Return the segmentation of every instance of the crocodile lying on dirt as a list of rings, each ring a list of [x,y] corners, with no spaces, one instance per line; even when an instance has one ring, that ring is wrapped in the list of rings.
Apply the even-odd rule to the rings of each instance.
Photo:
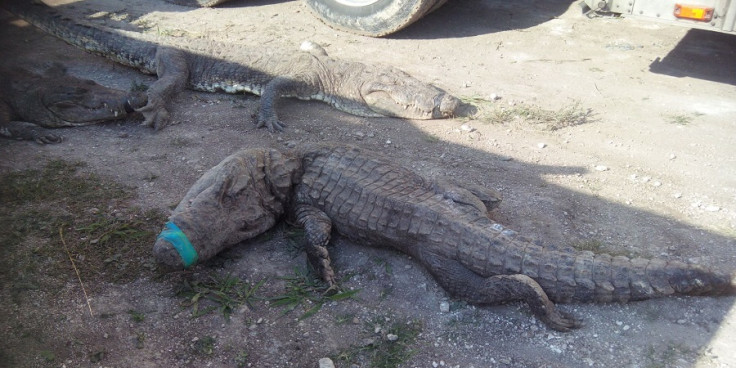
[[[0,68],[0,78],[3,86],[0,90],[0,136],[17,139],[32,140],[42,144],[60,142],[62,138],[45,128],[55,128],[88,125],[123,118],[147,103],[145,94],[118,90],[102,86],[93,81],[74,77],[67,74],[63,66],[55,63],[42,74],[35,73],[19,67],[9,68]]]
[[[331,58],[316,44],[306,42],[306,51],[282,52],[246,48],[192,39],[183,40],[170,37],[154,36],[121,30],[112,30],[64,18],[53,9],[38,1],[24,0],[3,0],[3,7],[37,27],[73,45],[149,74],[157,74],[158,80],[149,87],[147,105],[139,109],[145,117],[144,124],[160,129],[167,125],[170,119],[166,106],[172,97],[187,87],[199,91],[238,93],[248,92],[261,96],[257,125],[271,131],[283,129],[284,125],[277,117],[274,106],[282,96],[323,101],[338,109],[355,115],[368,117],[389,116],[412,119],[433,119],[453,116],[460,105],[459,100],[434,86],[422,82],[395,68],[374,66]]]
[[[325,281],[334,287],[335,279],[326,247],[332,230],[360,244],[390,247],[410,255],[419,261],[450,294],[474,304],[496,304],[518,300],[526,301],[535,315],[555,330],[566,331],[580,326],[580,321],[556,308],[553,302],[623,302],[673,295],[723,295],[736,293],[732,276],[681,262],[638,258],[559,250],[543,247],[527,241],[489,218],[488,213],[500,200],[496,193],[481,187],[469,186],[464,187],[428,180],[384,157],[350,146],[315,145],[284,153],[273,149],[248,149],[235,153],[207,172],[190,189],[173,213],[154,246],[154,254],[161,263],[184,268],[210,258],[222,250],[263,233],[285,216],[305,228],[307,257]]]

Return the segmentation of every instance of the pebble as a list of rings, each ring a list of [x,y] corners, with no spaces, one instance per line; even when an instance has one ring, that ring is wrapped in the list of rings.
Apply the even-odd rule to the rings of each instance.
[[[471,126],[469,124],[465,123],[460,126],[461,131],[467,132],[471,132],[476,130]]]
[[[494,93],[493,93],[489,95],[489,100],[491,101],[495,101],[501,99],[501,96],[498,95]]]
[[[705,210],[709,212],[716,212],[720,211],[720,206],[710,205],[706,207]]]
[[[394,341],[398,340],[398,335],[389,333],[386,337],[388,341]]]
[[[440,304],[440,311],[444,313],[446,313],[450,311],[450,303],[446,301],[441,301]]]
[[[674,193],[673,196],[674,198],[678,199],[682,197],[682,193],[681,193],[677,192],[679,193]]]
[[[546,143],[538,143],[537,146],[538,148],[542,149],[546,147],[547,146]]]
[[[329,358],[323,358],[319,359],[319,368],[335,368],[334,362]]]
[[[595,168],[595,170],[600,172],[607,171],[610,169],[606,166],[602,165],[596,165]]]

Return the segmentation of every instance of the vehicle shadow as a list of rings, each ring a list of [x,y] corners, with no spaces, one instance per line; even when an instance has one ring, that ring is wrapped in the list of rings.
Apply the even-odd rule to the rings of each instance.
[[[440,8],[404,29],[386,37],[400,39],[427,39],[460,38],[511,30],[529,28],[548,21],[566,12],[575,2],[568,0],[558,0],[542,1],[526,0],[509,2],[498,0],[484,1],[462,0],[449,1]]]
[[[658,58],[652,62],[649,69],[652,73],[663,74],[679,78],[688,77],[736,85],[736,39],[734,35],[697,29],[690,29],[675,48],[662,58]]]

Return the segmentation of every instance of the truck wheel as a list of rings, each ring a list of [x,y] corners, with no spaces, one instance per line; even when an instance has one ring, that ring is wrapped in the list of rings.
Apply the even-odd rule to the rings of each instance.
[[[304,0],[312,12],[321,20],[332,27],[350,32],[368,36],[379,37],[395,32],[409,25],[445,3],[448,0]]]

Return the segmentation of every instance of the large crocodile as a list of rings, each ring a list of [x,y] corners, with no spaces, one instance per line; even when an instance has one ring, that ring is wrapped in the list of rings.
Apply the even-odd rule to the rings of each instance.
[[[673,295],[709,295],[736,294],[736,287],[731,275],[676,261],[637,258],[551,249],[529,242],[489,218],[488,212],[501,198],[492,191],[476,186],[459,186],[427,179],[378,155],[350,146],[315,145],[284,153],[273,149],[248,149],[235,153],[207,172],[196,182],[176,208],[154,246],[154,254],[160,262],[179,267],[205,260],[226,248],[252,238],[270,228],[284,216],[305,228],[308,258],[325,281],[334,286],[335,278],[327,248],[332,230],[360,244],[390,247],[409,254],[420,262],[450,294],[476,304],[496,304],[517,300],[525,301],[535,315],[553,329],[565,331],[581,326],[577,319],[557,309],[552,302],[624,302]]]
[[[324,101],[336,108],[355,115],[368,117],[389,116],[412,119],[426,119],[445,118],[454,115],[460,104],[458,99],[431,85],[422,82],[395,68],[376,66],[330,58],[319,45],[308,43],[307,51],[280,52],[263,49],[249,49],[235,45],[226,45],[192,39],[185,40],[162,36],[152,36],[142,33],[111,29],[65,18],[53,9],[38,1],[26,0],[3,0],[3,7],[37,27],[73,45],[149,74],[155,74],[159,79],[148,88],[148,104],[138,110],[145,116],[144,124],[160,129],[167,125],[170,119],[166,106],[172,97],[187,87],[199,91],[238,93],[248,92],[261,96],[257,126],[280,131],[284,126],[275,112],[275,105],[282,96]]]
[[[62,138],[46,128],[54,128],[86,125],[123,118],[146,104],[146,96],[138,92],[127,92],[105,87],[93,81],[74,77],[67,74],[65,69],[61,64],[55,63],[41,74],[17,67],[0,68],[0,80],[4,82],[0,92],[0,136],[17,139],[32,140],[42,144],[60,142]]]

